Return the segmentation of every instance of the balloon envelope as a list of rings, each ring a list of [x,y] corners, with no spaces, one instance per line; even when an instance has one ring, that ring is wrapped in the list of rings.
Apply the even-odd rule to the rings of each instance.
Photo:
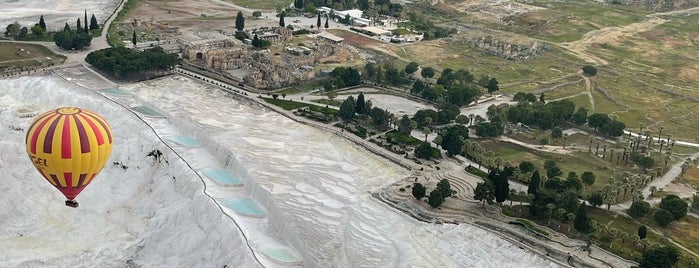
[[[112,148],[112,135],[110,127],[104,119],[94,112],[85,109],[73,107],[63,107],[46,112],[36,117],[29,128],[26,137],[26,150],[34,166],[45,179],[65,195],[68,200],[73,200],[94,178],[102,169],[110,155]]]

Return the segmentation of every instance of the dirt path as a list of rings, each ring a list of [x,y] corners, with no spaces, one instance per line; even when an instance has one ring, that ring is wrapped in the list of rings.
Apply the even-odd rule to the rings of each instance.
[[[699,13],[699,7],[692,8],[667,12],[648,14],[645,20],[640,22],[617,27],[607,27],[585,33],[581,39],[572,42],[568,42],[557,44],[561,47],[568,50],[585,61],[597,65],[608,65],[607,61],[592,54],[587,51],[590,46],[594,44],[602,44],[610,41],[623,39],[654,28],[668,21],[660,17],[663,16],[687,13]]]
[[[589,77],[582,75],[583,78],[585,83],[585,91],[588,96],[591,107],[591,111],[595,109],[595,103],[594,99],[592,95],[592,83]]]

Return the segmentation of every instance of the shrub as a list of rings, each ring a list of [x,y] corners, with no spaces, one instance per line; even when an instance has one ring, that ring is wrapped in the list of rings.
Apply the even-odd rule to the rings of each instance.
[[[628,213],[631,217],[636,218],[642,217],[646,215],[650,210],[650,205],[648,202],[642,201],[636,201],[638,202],[633,202],[631,206],[628,211]]]
[[[654,219],[657,224],[662,227],[665,227],[670,224],[673,220],[673,215],[669,212],[663,209],[656,211],[654,215]]]

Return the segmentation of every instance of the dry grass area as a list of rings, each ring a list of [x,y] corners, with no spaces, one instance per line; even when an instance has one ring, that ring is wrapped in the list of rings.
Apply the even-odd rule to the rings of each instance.
[[[57,55],[53,53],[43,46],[31,44],[9,43],[4,43],[0,43],[0,69],[5,66],[24,67],[39,67],[48,65],[52,63],[59,63],[64,61],[66,57]]]

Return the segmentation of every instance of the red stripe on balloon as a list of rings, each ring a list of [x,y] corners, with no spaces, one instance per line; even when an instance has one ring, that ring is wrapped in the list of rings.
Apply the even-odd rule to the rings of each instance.
[[[58,187],[60,190],[61,185],[59,181],[59,180],[55,174],[50,174],[50,176],[53,180],[55,184],[55,187]],[[42,173],[43,175],[43,172]]]
[[[95,114],[91,113],[86,113],[86,114],[94,119],[94,121],[98,122],[102,127],[106,133],[110,144],[112,143],[112,135],[110,131],[108,126],[101,117]]]
[[[70,117],[66,116],[64,116],[65,120],[64,121],[62,132],[61,156],[64,159],[70,159],[72,155],[71,152],[71,142],[70,121]]]
[[[45,125],[49,122],[51,118],[47,118],[49,119],[44,119],[41,121],[35,121],[40,124],[36,127],[36,128],[32,136],[31,142],[30,145],[30,150],[32,154],[36,154],[37,150],[38,139],[41,131]],[[55,115],[54,113],[51,117],[52,117],[56,116]]]
[[[81,153],[89,153],[90,151],[90,146],[89,139],[86,133],[86,131],[81,121],[75,115],[71,115],[76,123],[76,125],[79,136],[81,151]]]
[[[44,139],[44,145],[43,152],[46,153],[51,153],[52,151],[52,145],[54,133],[56,128],[59,121],[62,116],[58,116],[57,118],[52,118],[53,121],[49,127],[49,128]]]
[[[83,186],[84,186],[85,182],[85,177],[86,179],[87,174],[80,174],[79,177],[78,187]]]
[[[102,133],[99,128],[95,125],[93,120],[89,118],[84,114],[79,114],[79,116],[85,120],[93,131],[96,137],[98,145],[100,145],[104,144],[104,138],[102,135]]]

